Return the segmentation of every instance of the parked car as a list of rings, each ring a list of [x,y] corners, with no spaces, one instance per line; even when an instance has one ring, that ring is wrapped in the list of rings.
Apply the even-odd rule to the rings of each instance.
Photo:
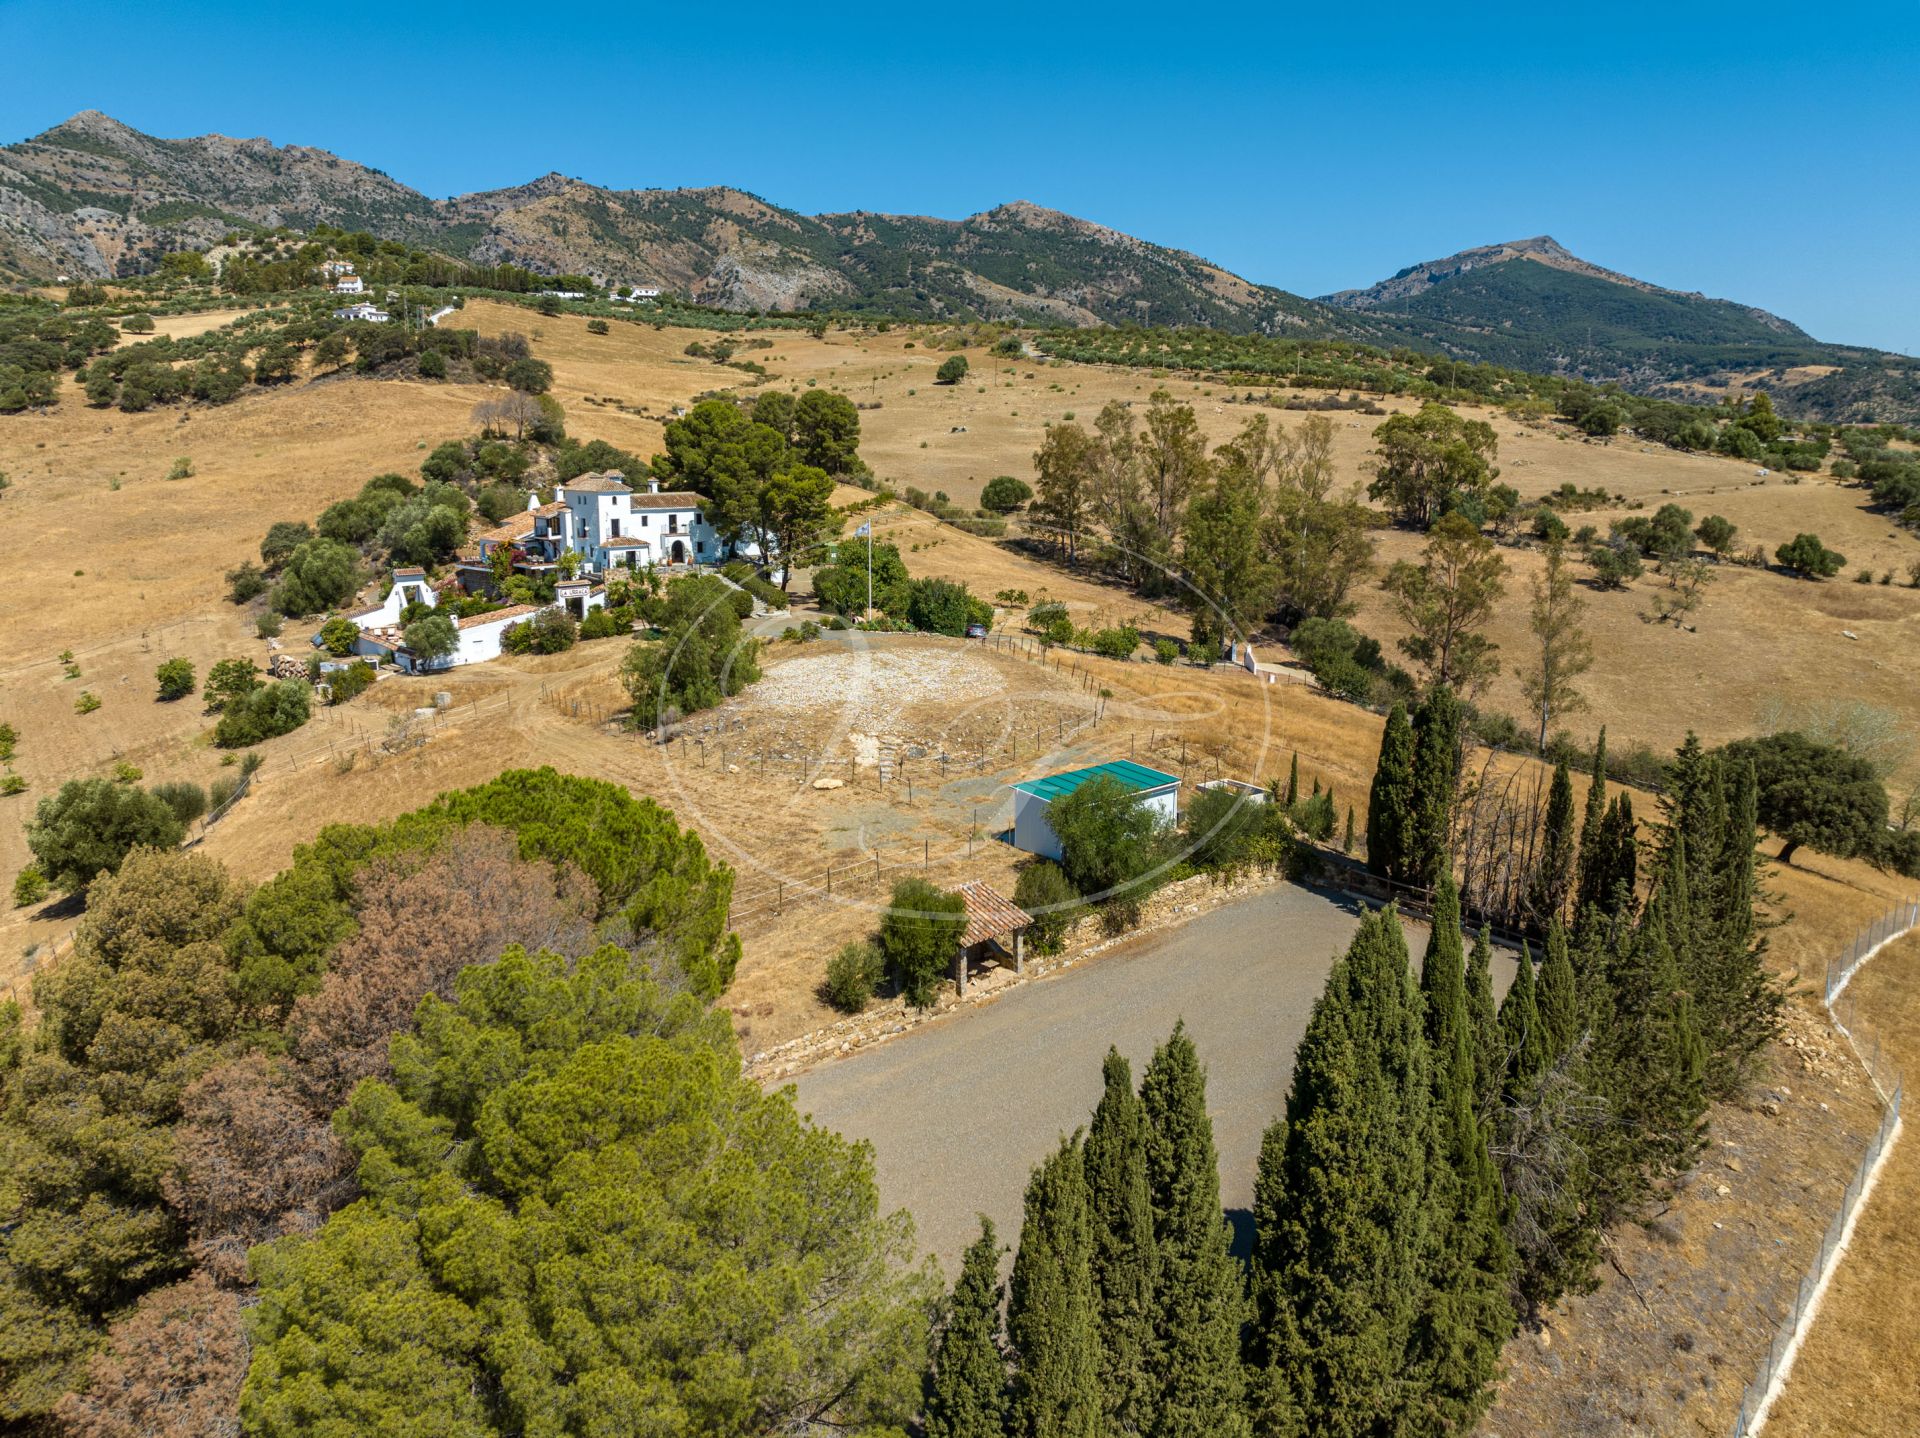
[[[967,624],[965,634],[968,639],[983,639],[988,635],[986,626],[976,623]]]

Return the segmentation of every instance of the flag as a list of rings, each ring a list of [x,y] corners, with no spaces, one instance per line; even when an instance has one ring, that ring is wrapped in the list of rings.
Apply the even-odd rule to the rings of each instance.
[[[864,522],[856,531],[854,537],[861,537],[869,535],[870,531],[870,522]]]

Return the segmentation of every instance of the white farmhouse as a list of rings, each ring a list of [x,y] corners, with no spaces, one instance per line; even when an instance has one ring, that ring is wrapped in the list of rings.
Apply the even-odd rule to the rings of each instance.
[[[656,287],[633,287],[630,292],[624,293],[618,286],[609,292],[609,300],[626,303],[646,303],[658,300],[662,291]]]
[[[356,295],[364,293],[366,289],[365,283],[361,277],[349,273],[337,279],[332,288],[335,293]]]
[[[387,323],[391,318],[389,313],[370,302],[363,301],[353,305],[333,310],[332,315],[336,319],[374,323]]]
[[[543,505],[532,495],[526,512],[474,537],[472,549],[461,556],[462,583],[470,590],[485,587],[495,551],[504,545],[514,553],[514,569],[527,573],[545,573],[559,568],[563,554],[573,553],[580,572],[599,575],[616,568],[683,567],[715,563],[726,557],[726,546],[706,516],[706,498],[694,492],[663,492],[651,478],[644,492],[635,492],[620,473],[610,471],[585,474],[556,487],[554,501]]]
[[[324,262],[321,267],[322,273],[330,278],[335,277],[354,274],[356,266],[353,262],[335,259]]]
[[[1053,774],[1014,785],[1014,848],[1059,861],[1063,850],[1047,814],[1051,805],[1095,779],[1104,778],[1117,782],[1135,794],[1136,802],[1152,810],[1166,825],[1176,822],[1179,777],[1127,760],[1118,760],[1090,767]]]

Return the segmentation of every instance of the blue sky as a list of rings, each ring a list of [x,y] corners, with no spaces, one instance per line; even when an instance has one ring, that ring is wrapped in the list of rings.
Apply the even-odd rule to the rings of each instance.
[[[88,107],[163,137],[218,131],[328,148],[436,196],[512,184],[552,169],[620,188],[728,182],[804,212],[865,208],[957,217],[1020,197],[1194,251],[1252,278],[1310,295],[1373,282],[1406,264],[1481,243],[1549,232],[1583,258],[1659,283],[1765,306],[1824,338],[1920,353],[1920,5],[1554,6],[1069,7],[970,3],[813,6],[436,3],[300,7],[179,0],[153,7],[82,0],[0,0],[0,140],[22,139]]]

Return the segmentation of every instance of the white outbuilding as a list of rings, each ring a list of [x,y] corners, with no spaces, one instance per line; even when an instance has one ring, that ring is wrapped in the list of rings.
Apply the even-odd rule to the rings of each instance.
[[[1014,785],[1014,821],[1013,842],[1015,848],[1057,861],[1062,858],[1062,847],[1049,819],[1049,806],[1094,780],[1107,777],[1133,792],[1136,802],[1152,810],[1169,826],[1177,820],[1179,777],[1127,760],[1117,760],[1090,767],[1058,773]]]

